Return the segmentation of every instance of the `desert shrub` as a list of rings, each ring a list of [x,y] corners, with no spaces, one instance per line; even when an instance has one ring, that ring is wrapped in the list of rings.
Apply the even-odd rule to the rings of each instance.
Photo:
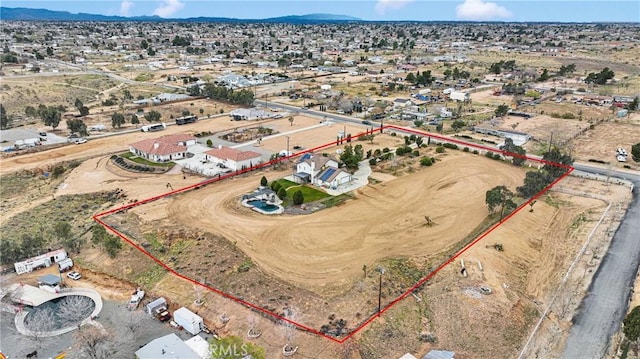
[[[372,166],[377,164],[377,162],[376,158],[372,158],[369,160],[369,164],[372,165]]]
[[[463,150],[463,152],[469,152],[470,151],[469,147],[464,147]]]
[[[430,166],[435,163],[435,158],[431,157],[426,157],[426,156],[421,158],[420,163],[421,166]]]
[[[436,148],[436,153],[443,153],[445,152],[445,148],[443,146],[439,146],[437,147]]]
[[[448,143],[443,143],[442,146],[446,148],[453,149],[458,149],[458,146],[456,144]]]

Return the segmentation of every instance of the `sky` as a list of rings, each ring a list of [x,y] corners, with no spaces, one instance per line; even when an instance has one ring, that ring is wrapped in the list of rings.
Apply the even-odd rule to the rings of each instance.
[[[204,16],[211,17],[227,17],[245,19],[259,19],[290,15],[301,15],[315,13],[324,13],[353,16],[364,20],[381,21],[402,21],[406,20],[427,21],[500,21],[531,22],[538,21],[563,22],[640,22],[640,0],[514,0],[509,1],[491,0],[299,0],[105,0],[25,0],[21,1],[9,0],[2,0],[1,5],[7,7],[22,7],[108,15],[136,16],[147,15],[155,15],[165,18],[183,18]]]

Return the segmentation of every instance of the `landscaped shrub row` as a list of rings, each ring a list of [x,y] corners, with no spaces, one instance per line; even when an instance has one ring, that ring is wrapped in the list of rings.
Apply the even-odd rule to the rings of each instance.
[[[156,168],[145,166],[143,166],[131,164],[126,161],[121,157],[114,155],[111,158],[113,161],[115,163],[120,167],[124,169],[129,170],[140,172],[154,172]]]

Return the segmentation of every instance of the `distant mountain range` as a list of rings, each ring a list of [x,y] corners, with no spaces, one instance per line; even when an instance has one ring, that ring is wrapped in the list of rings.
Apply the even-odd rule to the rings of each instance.
[[[219,17],[172,18],[162,18],[158,16],[139,16],[135,17],[111,16],[94,14],[80,13],[75,14],[65,11],[54,11],[45,9],[17,8],[0,7],[0,18],[3,20],[12,21],[143,21],[186,22],[225,22],[229,23],[250,22],[280,23],[301,24],[331,23],[344,22],[359,22],[364,20],[344,15],[324,14],[292,15],[279,17],[260,19],[243,19]]]

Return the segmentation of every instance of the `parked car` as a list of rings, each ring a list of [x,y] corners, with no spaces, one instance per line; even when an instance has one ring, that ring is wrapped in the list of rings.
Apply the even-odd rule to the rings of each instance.
[[[361,122],[363,123],[361,124],[369,125],[373,124],[369,121],[367,120],[365,120]]]
[[[77,271],[74,271],[67,273],[67,277],[74,280],[78,280],[81,279],[81,275]]]
[[[84,138],[81,138],[77,139],[73,142],[76,144],[82,144],[87,142],[88,141]]]
[[[45,132],[40,132],[39,135],[40,136],[46,137],[47,135],[47,133]]]

